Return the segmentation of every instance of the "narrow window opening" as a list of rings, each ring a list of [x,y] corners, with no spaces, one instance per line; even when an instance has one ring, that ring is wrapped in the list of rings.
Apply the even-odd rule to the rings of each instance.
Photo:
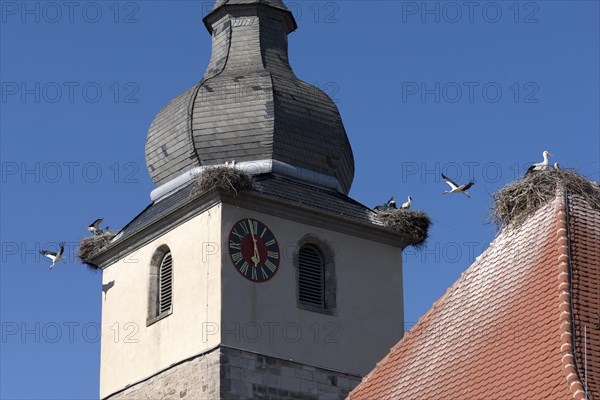
[[[170,312],[172,305],[172,284],[173,280],[172,271],[172,257],[170,252],[163,257],[159,270],[159,295],[157,296],[158,304],[158,315]]]
[[[325,297],[325,274],[323,257],[317,247],[308,243],[300,249],[298,256],[299,276],[299,283],[298,287],[299,291],[299,304],[322,308],[326,308]]]

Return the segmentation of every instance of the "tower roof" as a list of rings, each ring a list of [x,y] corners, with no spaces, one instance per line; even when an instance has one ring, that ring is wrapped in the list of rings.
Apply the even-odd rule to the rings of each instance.
[[[206,72],[200,82],[173,100],[158,113],[149,130],[146,145],[146,159],[150,175],[157,185],[162,185],[195,167],[222,164],[228,161],[251,162],[274,160],[305,176],[334,177],[342,193],[348,193],[354,176],[354,164],[352,151],[337,106],[323,91],[298,79],[293,72],[288,60],[287,35],[297,27],[294,17],[281,0],[219,0],[204,21],[212,35],[212,55]]]
[[[446,293],[404,337],[349,396],[350,400],[391,398],[408,399],[584,399],[586,391],[589,399],[600,398],[600,328],[597,324],[600,300],[600,212],[580,196],[565,193],[557,196],[552,203],[540,209],[517,229],[505,230]]]
[[[213,9],[216,9],[222,6],[227,5],[234,5],[257,4],[264,4],[273,7],[279,8],[284,10],[288,10],[283,1],[279,0],[217,0]]]

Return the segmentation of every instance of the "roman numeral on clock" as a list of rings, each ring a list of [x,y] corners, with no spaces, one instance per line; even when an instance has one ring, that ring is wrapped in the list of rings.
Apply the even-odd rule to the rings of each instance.
[[[244,262],[240,268],[239,271],[244,275],[246,275],[249,267],[250,266],[248,262],[244,261]]]
[[[265,280],[269,278],[269,276],[264,269],[265,268],[261,266],[260,268],[261,272],[262,279]]]
[[[231,257],[233,261],[236,265],[240,263],[239,262],[243,260],[243,256],[241,252],[236,252],[238,253],[233,253],[232,252]]]
[[[274,273],[276,271],[277,267],[277,266],[273,264],[270,260],[268,260],[265,262],[265,266]]]

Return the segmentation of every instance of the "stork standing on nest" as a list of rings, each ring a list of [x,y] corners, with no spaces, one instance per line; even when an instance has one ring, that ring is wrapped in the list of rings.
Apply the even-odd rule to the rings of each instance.
[[[397,204],[393,196],[387,203],[388,209],[397,209]]]
[[[412,199],[410,195],[408,195],[408,199],[407,202],[406,202],[401,205],[401,209],[409,209],[411,205]]]
[[[381,205],[375,207],[374,210],[379,211],[385,211],[391,209],[396,209],[397,207],[394,197],[391,197],[385,204]]]
[[[465,184],[459,185],[455,182],[450,179],[443,174],[441,175],[445,182],[450,186],[451,190],[447,191],[446,190],[443,194],[461,193],[465,195],[470,198],[470,196],[467,191],[470,188],[475,184],[475,181],[473,180]]]
[[[543,157],[543,161],[539,163],[534,164],[528,168],[528,169],[525,175],[526,176],[534,172],[539,171],[544,171],[548,169],[549,161],[549,157],[553,155],[547,151],[542,152]]]
[[[49,270],[50,270],[55,266],[58,261],[64,260],[62,256],[64,252],[64,242],[62,242],[61,241],[59,250],[56,252],[54,252],[46,250],[41,250],[40,252],[43,256],[47,257],[52,260],[52,264],[50,265]]]
[[[97,218],[93,223],[89,225],[86,229],[94,235],[99,235],[103,233],[102,229],[99,226],[99,225],[103,220],[103,218]]]

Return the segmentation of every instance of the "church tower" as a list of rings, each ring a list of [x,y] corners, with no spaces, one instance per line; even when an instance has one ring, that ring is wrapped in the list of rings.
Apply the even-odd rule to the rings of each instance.
[[[200,82],[167,104],[156,117],[149,130],[145,149],[149,173],[158,187],[151,193],[151,204],[122,229],[108,247],[97,254],[93,261],[103,268],[103,289],[100,394],[101,399],[342,399],[403,334],[402,248],[407,244],[401,233],[385,228],[371,210],[347,196],[355,173],[352,150],[336,105],[324,92],[296,78],[288,62],[288,35],[296,29],[296,20],[281,0],[219,0],[203,21],[212,37],[212,54],[208,68]],[[225,164],[252,176],[252,188],[244,191],[198,190],[196,178]]]

